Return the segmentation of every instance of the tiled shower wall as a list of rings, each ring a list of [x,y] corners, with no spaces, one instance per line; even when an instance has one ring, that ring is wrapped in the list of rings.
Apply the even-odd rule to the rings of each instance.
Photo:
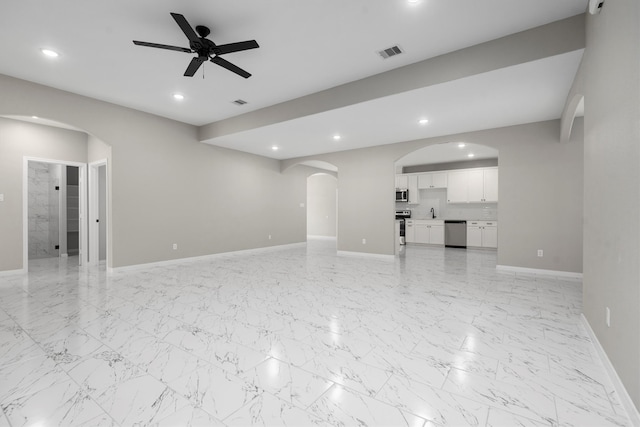
[[[59,165],[37,162],[28,162],[28,214],[29,230],[28,255],[29,259],[57,257],[60,251],[54,248],[59,244],[59,233],[60,207],[59,192],[54,188],[60,185],[61,166]]]

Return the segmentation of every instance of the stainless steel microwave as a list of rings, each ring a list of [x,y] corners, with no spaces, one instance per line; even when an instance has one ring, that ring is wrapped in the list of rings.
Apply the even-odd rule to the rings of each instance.
[[[408,190],[406,189],[396,189],[396,194],[395,201],[398,202],[408,202]]]

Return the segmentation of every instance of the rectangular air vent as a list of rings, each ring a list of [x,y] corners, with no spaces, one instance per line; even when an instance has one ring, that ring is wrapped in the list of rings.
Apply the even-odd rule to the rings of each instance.
[[[243,105],[247,104],[247,101],[240,99],[236,99],[238,100],[233,101],[233,103],[240,106]]]
[[[383,59],[387,59],[393,56],[399,55],[399,54],[403,53],[403,50],[398,46],[396,45],[389,48],[379,51],[378,53]]]

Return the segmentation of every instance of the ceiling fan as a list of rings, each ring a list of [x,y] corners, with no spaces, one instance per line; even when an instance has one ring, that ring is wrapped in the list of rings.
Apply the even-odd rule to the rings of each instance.
[[[249,78],[251,74],[219,56],[230,53],[257,48],[259,47],[258,43],[254,40],[218,45],[206,38],[210,33],[210,29],[205,26],[196,26],[194,30],[183,15],[176,13],[171,13],[171,15],[179,26],[189,41],[189,48],[153,43],[145,42],[134,40],[135,45],[151,47],[190,53],[195,53],[199,56],[192,58],[183,76],[192,77],[204,62],[209,60],[214,63],[245,78]]]

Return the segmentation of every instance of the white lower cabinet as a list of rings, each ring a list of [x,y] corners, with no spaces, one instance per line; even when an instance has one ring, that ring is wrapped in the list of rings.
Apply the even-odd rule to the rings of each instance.
[[[405,242],[408,243],[415,243],[415,225],[413,220],[405,220]]]
[[[497,248],[497,221],[467,221],[467,247],[493,248]]]
[[[409,221],[407,221],[406,227],[406,242],[411,243],[429,244],[438,245],[444,245],[444,222],[439,220],[411,220],[412,236],[410,241],[409,236]]]

